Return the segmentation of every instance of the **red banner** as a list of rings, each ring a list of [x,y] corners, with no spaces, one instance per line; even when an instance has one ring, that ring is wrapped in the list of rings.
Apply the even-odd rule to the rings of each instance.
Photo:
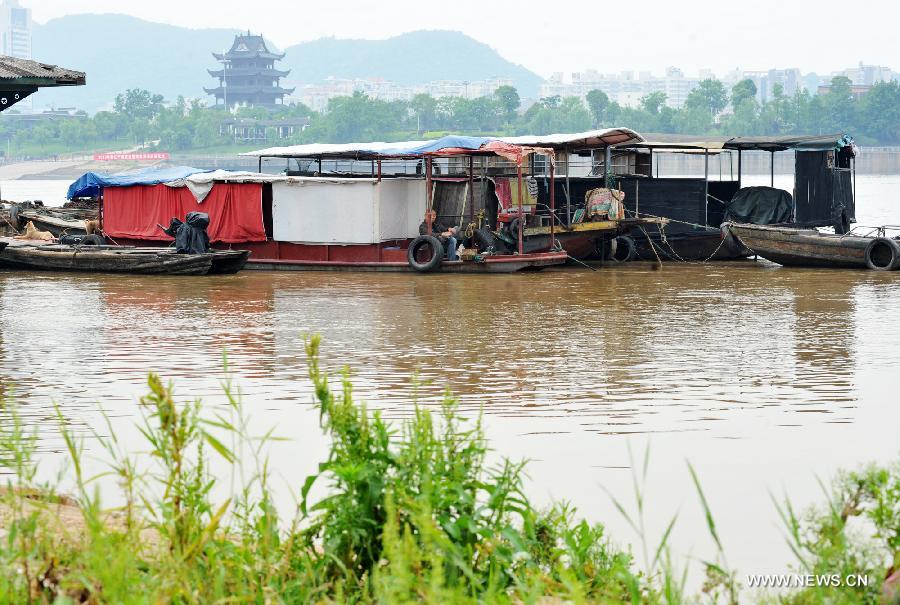
[[[93,161],[109,161],[128,160],[149,161],[168,160],[170,156],[168,152],[146,152],[144,153],[134,152],[114,153],[98,153],[93,155]]]

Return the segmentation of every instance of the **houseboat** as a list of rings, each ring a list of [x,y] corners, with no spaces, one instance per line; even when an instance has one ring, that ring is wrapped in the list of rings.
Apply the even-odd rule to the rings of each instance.
[[[294,177],[400,180],[417,178],[425,181],[426,195],[436,225],[462,227],[467,245],[488,246],[504,253],[550,252],[561,247],[574,259],[592,256],[603,242],[641,226],[655,226],[666,220],[655,217],[626,217],[622,192],[609,188],[610,173],[594,180],[592,188],[585,188],[573,196],[571,182],[572,158],[582,154],[608,150],[616,145],[643,141],[639,134],[626,128],[612,128],[581,133],[497,138],[469,137],[446,137],[436,144],[445,146],[443,150],[434,148],[435,142],[380,143],[336,145],[303,145],[271,148],[245,154],[258,158],[258,172],[278,171]],[[471,153],[480,146],[484,150],[521,149],[541,149],[545,153],[531,153],[521,162],[505,153]]]
[[[720,226],[726,221],[764,225],[785,224],[797,228],[833,227],[837,234],[846,233],[855,219],[855,162],[856,148],[850,136],[839,134],[824,136],[739,137],[718,141],[676,142],[640,142],[619,146],[614,153],[621,163],[635,168],[633,172],[623,171],[615,176],[615,187],[625,192],[626,213],[636,217],[668,217],[668,224],[632,234],[637,256],[649,259],[658,255],[677,260],[717,260],[747,257],[754,253]],[[699,177],[660,176],[657,162],[660,154],[677,153],[702,158],[704,175]],[[744,153],[769,153],[770,182],[768,187],[744,187],[742,180]],[[794,182],[793,193],[775,188],[775,153],[792,152],[794,156]],[[717,179],[710,169],[711,157],[720,161]],[[729,168],[722,172],[721,163],[727,156]]]
[[[517,167],[516,191],[522,191],[529,186],[520,175],[532,155],[542,155],[549,168],[549,182],[554,182],[554,151],[550,148],[509,144],[495,139],[471,137],[446,137],[440,140],[414,144],[371,144],[353,149],[354,154],[371,158],[372,166],[398,161],[418,162],[420,172],[386,178],[378,170],[367,176],[318,173],[314,175],[213,172],[180,167],[110,177],[88,173],[70,187],[69,198],[95,194],[100,200],[100,221],[103,234],[113,245],[156,246],[171,239],[160,227],[195,210],[210,214],[209,238],[219,248],[238,247],[252,252],[246,268],[273,269],[475,272],[482,273],[534,270],[565,263],[569,256],[556,242],[555,199],[550,198],[546,250],[525,249],[527,213],[522,195],[507,212],[520,219],[512,246],[504,246],[482,231],[483,238],[474,237],[475,224],[465,226],[474,232],[459,236],[467,250],[456,260],[441,229],[454,225],[441,224],[434,208],[434,175],[449,161],[473,164],[477,157],[500,157]],[[471,192],[475,176],[470,170],[468,180]]]

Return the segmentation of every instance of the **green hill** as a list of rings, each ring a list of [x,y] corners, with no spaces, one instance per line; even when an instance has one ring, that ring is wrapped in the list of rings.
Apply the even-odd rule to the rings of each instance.
[[[111,106],[116,94],[128,88],[142,87],[164,95],[168,101],[180,96],[213,100],[202,89],[214,81],[205,71],[216,66],[210,52],[230,47],[237,29],[192,29],[151,22],[119,14],[82,14],[54,19],[45,24],[35,24],[33,35],[33,54],[39,60],[87,72],[87,87],[39,91],[33,98],[35,108],[74,106],[91,112]],[[385,40],[344,40],[329,38],[298,44],[285,49],[286,56],[281,66],[293,70],[285,85],[290,86],[319,83],[329,76],[344,78],[380,77],[406,84],[412,84],[444,79],[477,80],[495,76],[513,78],[524,97],[536,94],[540,77],[521,66],[506,61],[494,49],[459,32],[441,31],[416,31]]]
[[[417,84],[437,80],[479,80],[495,77],[512,77],[523,96],[535,96],[542,79],[538,75],[521,66],[507,61],[492,48],[460,32],[430,30],[411,32],[384,40],[366,40],[325,38],[292,46],[286,49],[284,64],[292,69],[291,79],[305,83],[322,81],[329,76],[343,78],[366,77],[378,77],[404,84]]]

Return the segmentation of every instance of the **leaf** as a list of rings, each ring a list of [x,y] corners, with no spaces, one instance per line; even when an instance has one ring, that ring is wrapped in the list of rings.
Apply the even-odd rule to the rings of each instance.
[[[202,434],[207,443],[229,463],[234,463],[235,457],[231,451],[214,436],[210,433],[204,430],[203,429]]]

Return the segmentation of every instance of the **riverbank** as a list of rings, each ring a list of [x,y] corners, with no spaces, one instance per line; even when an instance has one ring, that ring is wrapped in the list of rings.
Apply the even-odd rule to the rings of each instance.
[[[91,155],[70,155],[55,159],[18,161],[0,165],[0,180],[75,180],[84,173],[90,171],[113,173],[146,167],[152,164],[126,161],[95,161]],[[199,168],[256,171],[258,167],[256,158],[239,156],[235,153],[212,153],[201,151],[195,153],[182,153],[172,154],[167,164],[192,166]],[[862,147],[856,165],[857,175],[887,175],[900,174],[900,147]],[[704,174],[703,158],[696,155],[682,154],[657,154],[654,158],[661,176],[672,175]],[[742,157],[742,174],[749,176],[768,175],[771,170],[771,155],[764,152],[743,152]],[[737,157],[735,153],[712,156],[710,160],[710,173],[713,178],[718,174],[729,176],[737,171]],[[794,174],[794,153],[776,153],[774,157],[774,169],[776,174]]]
[[[536,508],[523,485],[525,465],[507,459],[487,466],[488,445],[480,421],[462,419],[455,401],[448,396],[438,414],[418,408],[413,416],[392,427],[354,401],[348,378],[331,383],[319,364],[319,340],[306,342],[309,375],[329,449],[317,472],[303,480],[295,477],[296,515],[283,517],[272,500],[268,448],[280,434],[254,435],[236,384],[224,383],[226,406],[212,409],[179,401],[161,379],[151,374],[142,402],[146,415],[140,425],[146,456],[126,452],[115,432],[96,432],[104,451],[120,504],[111,512],[103,506],[97,480],[84,473],[82,444],[61,414],[57,419],[72,471],[75,499],[41,496],[58,492],[52,484],[35,491],[37,441],[13,407],[0,438],[12,488],[0,495],[7,540],[0,542],[0,590],[5,602],[216,602],[222,599],[271,602],[490,603],[622,602],[679,604],[699,599],[686,590],[683,573],[688,563],[673,557],[667,542],[678,515],[659,536],[644,531],[645,510],[657,504],[645,497],[648,453],[634,462],[636,508],[629,507],[622,493],[611,495],[620,511],[640,533],[640,544],[626,550],[616,546],[602,524],[579,521],[576,510],[558,501],[549,508]],[[865,585],[812,586],[779,595],[783,603],[829,602],[892,602],[900,578],[891,567],[900,555],[900,514],[883,508],[900,494],[900,462],[841,476],[826,506],[799,517],[785,504],[781,510],[798,554],[797,573],[851,575]],[[742,589],[737,570],[730,568],[702,482],[692,470],[700,511],[717,548],[700,563],[706,577],[702,599],[737,604]],[[216,462],[232,469],[230,486],[209,472]],[[872,527],[862,536],[851,523],[864,516]],[[316,497],[317,484],[325,483],[325,495]]]

